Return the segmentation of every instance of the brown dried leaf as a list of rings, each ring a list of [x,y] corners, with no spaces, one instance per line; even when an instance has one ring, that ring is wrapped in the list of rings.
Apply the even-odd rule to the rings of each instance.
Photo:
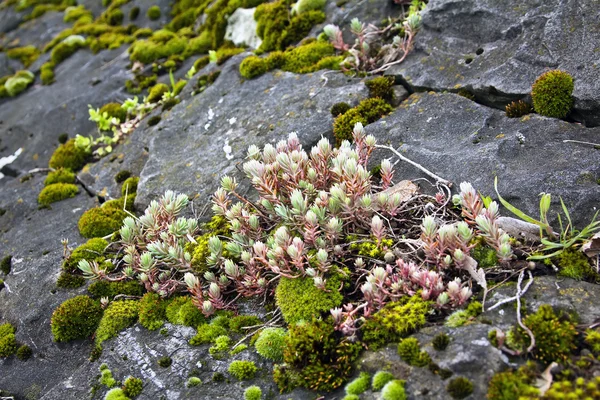
[[[599,254],[600,256],[600,232],[597,232],[590,240],[583,245],[581,249],[589,258],[593,258],[598,256]]]

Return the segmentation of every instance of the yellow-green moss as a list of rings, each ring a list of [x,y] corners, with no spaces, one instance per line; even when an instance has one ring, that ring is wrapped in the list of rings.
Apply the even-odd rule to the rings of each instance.
[[[138,280],[118,281],[112,282],[99,280],[94,282],[88,287],[88,291],[93,298],[99,299],[103,297],[107,297],[111,300],[116,296],[121,294],[131,296],[141,297],[143,295],[144,289]]]
[[[86,296],[78,296],[64,302],[53,312],[51,320],[51,328],[54,341],[59,342],[85,338],[89,337],[96,329],[102,316],[102,309],[99,303]]]
[[[365,125],[374,122],[383,116],[389,114],[393,109],[390,105],[380,98],[369,98],[360,102],[358,106],[337,117],[334,121],[333,131],[338,146],[345,140],[352,141],[352,135],[355,124],[359,122]]]
[[[22,46],[24,47],[13,48],[6,51],[6,54],[9,58],[18,59],[26,69],[28,67],[36,61],[40,54],[40,52],[34,45]]]
[[[170,91],[169,86],[163,83],[158,83],[149,90],[149,94],[147,98],[147,101],[151,103],[155,103],[161,100],[164,93],[166,93]]]
[[[254,363],[255,362],[249,361],[235,360],[229,365],[228,372],[238,380],[246,380],[253,379],[258,369]]]
[[[6,95],[13,97],[18,95],[34,82],[35,77],[30,71],[24,70],[20,70],[22,71],[17,71],[14,75],[5,80],[4,85],[3,85]]]
[[[55,46],[52,50],[50,60],[54,65],[58,65],[69,57],[85,45],[85,40],[81,36],[75,35],[71,35]]]
[[[150,20],[158,20],[161,16],[161,11],[159,7],[155,5],[150,7],[149,8],[147,11],[147,15]]]
[[[74,197],[79,191],[78,187],[76,185],[68,183],[55,183],[47,186],[39,193],[38,198],[38,203],[41,205],[48,205],[52,203],[60,201],[65,199]]]
[[[369,373],[365,372],[361,372],[359,376],[355,379],[346,385],[345,390],[346,394],[353,395],[359,395],[367,391],[370,387],[371,381],[371,377]]]
[[[541,115],[558,118],[565,118],[571,110],[573,103],[572,93],[574,88],[574,84],[572,76],[567,72],[559,70],[552,70],[544,73],[533,83],[531,94],[535,111]]]
[[[281,362],[283,359],[283,354],[288,331],[282,328],[270,328],[267,328],[261,331],[254,345],[259,355],[275,362]]]
[[[44,181],[44,185],[46,186],[58,183],[62,183],[71,184],[75,183],[75,174],[71,170],[63,168],[59,168],[50,172]]]
[[[428,353],[420,350],[419,341],[415,338],[411,337],[402,340],[398,346],[398,353],[404,362],[410,365],[418,367],[424,367],[428,365],[431,359]]]
[[[54,169],[63,168],[69,169],[73,171],[78,171],[84,166],[90,154],[84,150],[75,146],[75,140],[71,139],[64,144],[60,145],[54,152],[49,162],[49,166]]]
[[[381,76],[369,80],[365,82],[365,84],[369,91],[369,97],[374,98],[380,98],[389,103],[393,102],[395,98],[393,87],[395,81],[394,77],[386,76]]]
[[[119,332],[132,325],[137,321],[139,308],[138,301],[126,300],[124,301],[115,301],[111,302],[104,312],[95,334],[95,343],[99,348],[103,342],[116,336]]]
[[[16,339],[15,334],[15,330],[13,326],[9,323],[5,323],[0,325],[0,358],[8,357],[16,353],[18,348]]]
[[[183,296],[179,297],[176,297],[170,301],[166,308],[166,319],[171,323],[177,325],[183,325],[196,328],[201,324],[206,322],[206,319],[199,309],[193,304],[191,297],[187,296]]]
[[[600,282],[600,276],[591,265],[588,257],[582,252],[573,248],[569,248],[560,253],[556,258],[559,268],[559,275],[562,276],[578,280],[585,280],[593,282]]]
[[[45,62],[41,67],[41,78],[42,82],[44,85],[48,85],[52,84],[55,80],[54,69],[55,65],[54,64],[50,62]]]
[[[149,292],[143,296],[139,303],[139,321],[141,325],[150,330],[156,330],[163,326],[166,316],[165,311],[167,304],[166,302],[162,300],[158,294]]]
[[[463,399],[473,393],[473,385],[471,381],[466,378],[462,377],[458,377],[453,379],[448,383],[447,387],[447,391],[453,399]]]
[[[104,114],[106,112],[110,118],[115,118],[122,122],[126,121],[127,114],[126,110],[121,107],[121,104],[115,102],[111,102],[104,105],[100,108],[100,114]]]
[[[90,238],[107,236],[120,229],[123,220],[128,216],[127,213],[119,209],[112,207],[95,207],[85,212],[79,220],[78,225],[80,233],[83,237]]]
[[[371,389],[376,392],[382,390],[383,387],[390,381],[394,380],[394,375],[391,373],[387,371],[378,371],[373,375]]]
[[[241,76],[247,79],[251,79],[258,76],[262,75],[268,71],[267,62],[262,58],[255,56],[249,56],[242,61],[240,65],[239,69]]]
[[[73,250],[69,257],[64,261],[62,267],[63,271],[70,273],[80,272],[79,271],[77,266],[80,260],[86,259],[89,261],[95,261],[101,264],[106,260],[104,252],[108,245],[107,241],[101,238],[93,238]]]

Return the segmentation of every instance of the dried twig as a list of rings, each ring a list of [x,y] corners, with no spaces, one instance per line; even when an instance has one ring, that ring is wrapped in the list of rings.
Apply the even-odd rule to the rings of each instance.
[[[583,141],[573,140],[563,140],[563,143],[575,143],[589,145],[596,147],[600,147],[600,143],[595,143]]]
[[[404,156],[399,152],[390,146],[381,145],[377,145],[374,147],[385,149],[391,151],[399,158],[403,161],[408,163],[417,168],[440,183],[452,188],[452,182],[442,178],[430,171],[421,165],[411,160]]]

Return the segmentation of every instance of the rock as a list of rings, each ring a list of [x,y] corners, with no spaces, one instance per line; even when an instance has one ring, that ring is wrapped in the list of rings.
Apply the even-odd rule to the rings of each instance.
[[[228,19],[227,29],[225,35],[225,39],[233,42],[237,46],[247,46],[252,49],[256,49],[261,45],[262,41],[256,33],[256,29],[257,23],[254,18],[254,13],[257,8],[246,9],[238,7]]]
[[[534,217],[539,216],[539,192],[551,193],[553,206],[548,216],[554,220],[560,207],[559,196],[564,200],[576,225],[582,227],[588,224],[597,209],[600,196],[600,184],[581,178],[590,175],[596,177],[600,176],[599,153],[593,146],[562,142],[566,140],[588,141],[600,133],[600,128],[585,128],[580,125],[531,114],[522,118],[508,118],[502,112],[486,107],[454,94],[433,94],[419,93],[411,96],[395,111],[387,117],[366,127],[366,132],[375,136],[379,143],[387,143],[401,151],[405,156],[443,178],[454,182],[456,191],[460,182],[467,181],[483,194],[495,198],[494,179],[498,176],[498,188],[501,195],[512,204]],[[410,179],[426,176],[415,168],[407,164],[400,163],[396,168],[395,180]],[[395,158],[389,151],[377,151],[374,162],[385,157]],[[502,211],[505,216],[513,216],[507,211]]]
[[[400,76],[417,90],[456,91],[462,88],[472,91],[478,102],[502,109],[511,101],[525,98],[530,92],[535,79],[548,69],[561,69],[570,73],[575,79],[574,106],[570,118],[590,126],[600,126],[600,93],[598,89],[598,58],[600,31],[595,28],[598,3],[594,0],[551,0],[547,1],[529,0],[518,2],[487,0],[430,0],[422,16],[423,25],[417,36],[415,49],[403,63],[388,70],[388,74]]]
[[[404,86],[400,85],[394,85],[392,88],[394,94],[394,98],[392,104],[394,107],[398,107],[405,99],[409,97],[409,93]]]

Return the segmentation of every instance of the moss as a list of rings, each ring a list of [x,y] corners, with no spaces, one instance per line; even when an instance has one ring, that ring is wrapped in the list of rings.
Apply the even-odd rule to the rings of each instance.
[[[475,99],[475,97],[473,93],[472,94],[469,90],[462,88],[464,89],[460,89],[457,93],[458,95],[472,101],[476,100]]]
[[[518,101],[514,101],[509,104],[505,107],[506,116],[510,118],[519,118],[532,112],[533,112],[533,108],[530,104],[520,100]]]
[[[255,56],[249,56],[242,61],[240,65],[239,69],[241,76],[247,79],[251,79],[255,77],[259,76],[267,72],[268,70],[267,62],[262,58]]]
[[[267,359],[277,362],[281,362],[283,359],[283,355],[287,334],[286,330],[282,328],[267,328],[261,331],[254,345],[258,354]]]
[[[16,355],[19,360],[24,361],[28,360],[31,356],[32,355],[32,351],[30,347],[26,345],[22,345],[16,350]]]
[[[161,116],[160,115],[156,115],[151,117],[150,117],[147,122],[148,126],[154,126],[158,124],[161,120]]]
[[[444,333],[440,333],[433,338],[432,344],[434,349],[438,351],[442,351],[446,349],[450,342],[450,336]]]
[[[229,226],[225,217],[221,216],[213,216],[210,222],[203,226],[205,233],[195,238],[197,244],[187,249],[192,255],[192,259],[191,264],[195,273],[202,274],[208,270],[208,264],[206,263],[206,259],[210,254],[209,246],[208,244],[211,237],[216,236],[229,236],[230,234]],[[223,255],[226,257],[228,253],[225,250]]]
[[[193,55],[200,54],[207,54],[212,48],[212,39],[208,31],[203,31],[200,35],[189,40],[185,55],[188,57]],[[205,61],[209,61],[208,56]]]
[[[558,118],[565,118],[571,110],[573,103],[572,93],[574,88],[573,78],[569,73],[559,70],[550,70],[538,77],[532,87],[531,94],[535,111],[541,115]]]
[[[80,191],[76,185],[68,183],[55,183],[44,187],[38,196],[38,203],[42,205],[46,205],[66,199],[74,197]]]
[[[161,299],[159,295],[155,293],[147,292],[142,298],[139,303],[139,321],[141,325],[150,330],[156,330],[162,327],[166,318],[165,312],[167,303]]]
[[[124,182],[127,178],[131,177],[131,172],[127,170],[121,170],[115,175],[114,179],[116,183],[120,183]]]
[[[532,353],[534,358],[547,365],[554,361],[560,363],[564,363],[568,360],[569,356],[576,347],[575,341],[577,333],[575,326],[570,320],[569,316],[562,313],[556,314],[550,305],[541,305],[537,312],[526,316],[523,321],[524,325],[528,327],[532,332],[536,341],[536,345]],[[518,346],[522,346],[526,348],[529,344],[529,337],[523,329],[519,327],[514,333],[514,341]]]
[[[533,363],[529,363],[520,368],[516,371],[511,370],[495,374],[489,382],[487,396],[487,400],[512,400],[522,398],[537,398],[540,392],[532,385],[536,379],[538,374]]]
[[[32,45],[25,46],[6,50],[6,54],[9,58],[18,59],[23,65],[26,69],[28,67],[36,61],[40,54],[40,51],[36,47]]]
[[[352,108],[348,103],[342,102],[340,102],[333,105],[330,110],[331,114],[334,118],[344,114],[345,113],[350,109]]]
[[[50,60],[52,64],[57,65],[67,59],[78,50],[85,46],[85,39],[78,35],[71,35],[58,44],[53,48],[51,53]]]
[[[131,8],[129,12],[129,20],[132,21],[136,20],[138,17],[140,12],[140,8],[138,6],[134,6],[136,7]]]
[[[429,362],[428,367],[429,371],[434,374],[440,376],[441,380],[445,380],[449,378],[453,375],[452,371],[448,369],[442,368],[437,364],[433,362]]]
[[[78,171],[84,166],[90,154],[84,150],[75,146],[75,140],[71,139],[64,144],[60,145],[54,152],[49,162],[49,167],[55,169],[62,168],[69,169],[73,171]]]
[[[199,345],[213,342],[216,338],[223,335],[227,335],[227,329],[221,326],[212,324],[200,324],[198,328],[197,334],[188,342],[192,345]]]
[[[244,400],[260,400],[262,397],[262,390],[257,386],[251,386],[247,388],[246,388],[244,392]]]
[[[172,364],[172,358],[168,356],[165,356],[158,359],[157,362],[158,365],[163,368],[167,368],[171,366]]]
[[[121,193],[123,197],[127,194],[132,194],[137,192],[137,190],[139,182],[139,177],[131,177],[126,179],[123,183],[121,187]]]
[[[478,266],[482,268],[489,268],[497,265],[498,259],[496,251],[492,248],[488,246],[482,241],[476,244],[471,251],[470,255],[478,262]]]
[[[12,255],[7,255],[0,260],[0,271],[7,275],[11,272],[12,260]]]
[[[261,320],[257,316],[249,315],[239,315],[230,319],[229,324],[229,328],[232,332],[239,333],[244,333],[248,331],[243,328],[252,326],[261,325]]]
[[[13,326],[9,323],[5,323],[0,325],[0,358],[9,357],[17,352],[17,343],[15,335],[15,330]]]
[[[5,287],[4,280],[2,279],[0,279],[0,290],[1,290]]]
[[[100,113],[103,114],[106,112],[110,118],[115,118],[122,122],[126,121],[127,114],[126,110],[121,107],[121,104],[114,102],[103,105],[100,109]]]
[[[371,381],[371,376],[366,372],[362,372],[359,377],[355,379],[346,385],[345,390],[346,394],[353,395],[359,395],[363,393],[369,389]]]
[[[584,340],[587,345],[591,347],[592,352],[596,355],[600,355],[600,332],[597,330],[591,329],[587,329],[585,332],[585,338]]]
[[[149,94],[147,98],[147,101],[151,103],[156,103],[162,99],[164,93],[170,92],[169,86],[163,83],[158,83],[149,90]]]
[[[34,75],[29,71],[17,71],[14,75],[7,79],[4,83],[4,88],[8,96],[12,97],[16,96],[22,92],[30,85],[34,82]]]
[[[395,98],[393,87],[395,81],[394,77],[386,76],[381,76],[369,80],[365,82],[369,92],[369,97],[374,98],[380,98],[389,103],[393,102]]]
[[[111,370],[104,364],[103,365],[107,367],[105,368],[100,369],[101,373],[100,383],[108,388],[110,388],[114,387],[117,383],[112,374]]]
[[[66,143],[69,139],[69,137],[67,133],[61,133],[58,137],[58,141],[61,145],[62,144]],[[68,183],[70,182],[65,182]]]
[[[289,332],[284,350],[284,362],[292,368],[286,371],[285,369],[280,370],[273,376],[281,390],[288,389],[294,386],[303,386],[312,390],[323,391],[330,391],[339,387],[344,383],[352,371],[353,364],[360,352],[361,348],[360,344],[344,341],[336,334],[330,321],[314,320],[311,322],[290,326]]]
[[[395,342],[408,335],[415,332],[425,324],[427,315],[431,309],[430,302],[424,301],[418,293],[410,297],[406,296],[395,302],[391,302],[368,319],[362,327],[362,340],[369,345],[370,348],[377,349],[390,342]]]
[[[104,400],[129,400],[131,399],[127,396],[126,396],[122,388],[113,388],[107,392],[104,398]]]
[[[166,317],[169,322],[176,325],[183,325],[193,327],[195,328],[206,321],[205,317],[197,307],[193,303],[191,297],[187,296],[182,296],[180,297],[176,297],[170,301],[166,308]]]
[[[56,285],[60,288],[71,289],[77,288],[82,286],[86,284],[86,279],[82,276],[69,273],[62,271],[57,279]]]
[[[134,203],[137,194],[133,193],[123,197],[116,199],[109,200],[103,203],[101,207],[103,208],[112,209],[132,211],[134,210]]]
[[[143,382],[141,379],[130,376],[124,381],[123,387],[123,391],[124,395],[130,398],[136,397],[136,396],[140,395],[143,389]]]
[[[285,62],[282,67],[283,70],[296,73],[305,73],[314,72],[320,69],[318,63],[324,58],[335,55],[335,50],[331,44],[326,42],[316,41],[292,49],[285,52]]]
[[[125,211],[110,207],[95,207],[85,212],[79,220],[78,225],[80,233],[83,237],[90,238],[107,236],[120,229],[123,220],[128,216]]]
[[[325,7],[327,0],[299,0],[294,4],[293,10],[296,14],[300,14],[309,11],[317,10],[321,10]]]
[[[206,56],[205,56],[197,59],[194,63],[194,68],[197,70],[195,71],[199,71],[203,68],[210,63],[210,57]]]
[[[41,78],[43,85],[48,85],[52,84],[55,80],[54,69],[55,65],[54,64],[50,62],[45,62],[41,67]]]
[[[119,332],[132,325],[137,321],[139,308],[138,301],[126,300],[124,301],[115,301],[111,302],[104,312],[104,314],[99,324],[95,334],[95,343],[100,349],[103,342],[116,336]]]
[[[347,111],[345,114],[337,117],[334,121],[333,131],[336,138],[336,143],[338,146],[345,140],[351,141],[355,124],[359,122],[365,125],[374,122],[383,116],[390,113],[393,109],[392,107],[383,100],[378,98],[364,100],[356,107]]]
[[[59,168],[50,172],[44,181],[44,185],[46,186],[59,183],[71,184],[75,183],[75,174],[71,171],[67,169],[63,168]]]
[[[307,321],[311,320],[313,316],[317,317],[333,308],[340,306],[343,300],[343,296],[339,291],[341,280],[339,276],[334,275],[327,278],[326,291],[319,289],[315,286],[312,278],[305,277],[293,279],[282,277],[275,291],[276,304],[280,309],[285,320],[289,325],[303,320]]]
[[[228,372],[238,380],[248,380],[253,379],[258,369],[253,361],[248,361],[236,360],[231,363],[228,368]]]
[[[382,395],[381,400],[406,400],[407,398],[404,387],[406,382],[403,380],[392,380],[385,385],[382,390]]]
[[[452,379],[448,384],[446,388],[447,391],[453,399],[461,399],[465,398],[470,395],[473,391],[473,385],[471,381],[466,378],[462,377],[457,377],[459,378]]]
[[[189,388],[198,386],[202,384],[202,380],[200,378],[193,376],[191,377],[189,377],[187,382],[186,385]]]
[[[188,39],[185,37],[180,37],[168,31],[162,30],[154,32],[152,36],[146,40],[139,40],[133,43],[129,50],[131,61],[138,61],[144,64],[149,64],[162,58],[167,58],[174,55],[182,54],[185,52],[188,45]]]
[[[212,377],[213,382],[221,382],[225,381],[225,375],[219,372],[215,372]]]
[[[84,244],[76,248],[64,262],[62,266],[63,271],[71,273],[78,272],[78,265],[81,260],[86,259],[89,261],[95,261],[100,264],[105,261],[104,252],[109,243],[105,240],[100,238],[94,238],[89,240]]]
[[[586,381],[582,376],[578,378],[573,382],[566,380],[553,382],[550,388],[544,395],[543,399],[551,400],[572,399],[596,399],[600,398],[600,377],[596,376]]]
[[[475,301],[470,303],[465,310],[458,310],[451,314],[447,319],[445,325],[454,328],[459,327],[472,322],[477,316],[481,314],[482,310],[482,303]]]
[[[216,63],[217,65],[221,65],[227,61],[230,58],[245,51],[243,48],[231,48],[223,47],[216,51],[217,60]]]
[[[99,302],[93,300],[87,296],[81,295],[65,301],[53,312],[51,319],[51,328],[54,341],[59,342],[64,342],[79,339],[83,339],[92,335],[99,323],[102,316],[102,311]]]
[[[93,20],[93,14],[82,5],[74,7],[69,7],[65,10],[63,20],[65,22],[75,22],[83,18],[85,18],[81,21],[88,21],[90,16]]]
[[[161,16],[161,11],[159,7],[155,5],[150,7],[149,8],[147,11],[147,15],[150,20],[158,20]]]
[[[231,338],[226,335],[222,335],[217,337],[214,341],[214,345],[209,348],[209,352],[214,358],[218,359],[222,357],[232,344]]]
[[[600,276],[592,266],[587,256],[582,252],[574,248],[570,248],[563,251],[556,257],[559,270],[559,275],[562,276],[578,280],[585,280],[593,282],[600,282]]]
[[[109,25],[114,26],[121,25],[124,19],[124,15],[122,11],[118,8],[115,9],[110,11],[107,16],[107,21]]]
[[[393,374],[387,371],[377,371],[373,376],[372,380],[371,387],[374,392],[380,391],[388,382],[394,380],[394,378]]]
[[[399,343],[398,348],[398,353],[403,361],[410,365],[418,367],[423,367],[428,365],[431,359],[428,353],[420,350],[420,346],[417,339],[412,337],[404,339]]]

